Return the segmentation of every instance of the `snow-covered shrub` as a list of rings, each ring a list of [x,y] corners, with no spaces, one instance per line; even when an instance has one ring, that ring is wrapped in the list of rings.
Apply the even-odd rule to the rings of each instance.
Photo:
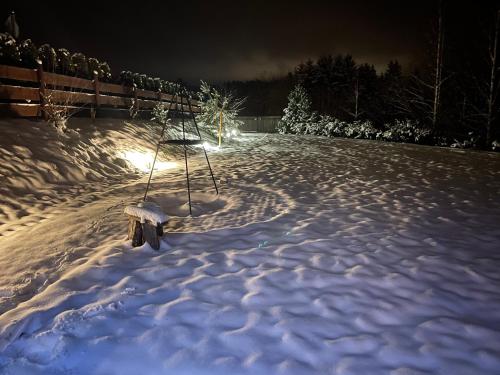
[[[152,111],[152,116],[151,120],[161,125],[165,125],[167,123],[168,119],[168,110],[164,103],[159,103],[157,104],[156,104]]]
[[[431,135],[431,131],[428,129],[419,126],[418,122],[410,120],[401,121],[397,120],[392,124],[386,127],[388,128],[382,134],[382,138],[387,141],[397,142],[420,143],[425,142]]]
[[[41,60],[42,64],[44,70],[50,72],[54,72],[56,71],[57,63],[57,55],[55,50],[48,44],[44,44],[39,48],[38,53],[38,58]]]
[[[19,48],[20,57],[22,66],[28,68],[37,68],[38,53],[38,49],[32,41],[31,39],[27,39],[20,43]]]
[[[334,120],[328,115],[320,115],[318,120],[319,128],[318,135],[327,136],[329,136],[328,124]]]
[[[18,65],[21,61],[19,50],[15,40],[10,34],[6,33],[0,33],[0,63],[3,64]]]
[[[66,132],[67,128],[66,129],[67,122],[71,116],[79,110],[71,100],[72,97],[69,92],[68,92],[64,98],[57,98],[57,101],[50,92],[45,94],[43,98],[44,102],[43,110],[47,119],[47,121],[51,126],[55,127],[58,132],[62,133]]]
[[[332,118],[328,117],[327,120],[328,121],[324,126],[323,130],[323,134],[328,135],[326,136],[342,137],[346,137],[347,131],[348,123],[345,122],[335,118]]]
[[[145,89],[147,90],[154,91],[155,89],[155,85],[154,78],[147,76],[146,75],[145,84]]]
[[[137,73],[133,73],[133,83],[138,87],[136,88],[143,89],[144,87],[144,80],[146,76],[142,74]]]
[[[299,134],[308,134],[335,137],[342,137],[366,139],[380,139],[383,133],[372,125],[371,121],[355,121],[352,123],[345,122],[327,115],[318,115],[314,113],[305,121],[292,123],[289,131]]]
[[[177,93],[181,89],[181,85],[177,83],[170,82],[170,88],[171,92],[169,93],[173,94]]]
[[[157,77],[153,79],[154,81],[154,91],[161,91],[162,86],[162,82],[160,78]]]
[[[278,132],[282,134],[289,133],[302,134],[306,131],[307,125],[310,121],[311,117],[311,101],[309,96],[305,89],[301,84],[297,84],[288,96],[288,106],[283,110],[284,114],[278,124]]]
[[[468,134],[469,138],[461,140],[454,139],[454,141],[450,146],[450,147],[455,148],[472,148],[479,147],[479,142],[480,138],[479,136],[474,134],[474,132],[469,132]]]
[[[89,76],[88,78],[93,78],[94,74],[95,71],[100,79],[101,77],[100,70],[99,65],[100,67],[100,63],[98,59],[91,57],[92,58],[88,58],[87,63],[88,64]]]
[[[130,71],[121,71],[119,76],[119,80],[120,84],[127,86],[133,86],[134,82],[134,74]]]
[[[305,129],[304,133],[306,134],[315,135],[319,135],[321,130],[321,126],[320,122],[316,121],[310,121],[306,123],[305,124]]]
[[[99,72],[100,74],[99,79],[101,79],[103,81],[108,82],[110,81],[112,76],[110,67],[108,63],[106,62],[101,62],[99,65]]]
[[[57,64],[58,72],[62,74],[69,75],[73,74],[74,70],[72,66],[71,59],[71,54],[68,50],[64,48],[59,48],[56,53],[57,57]]]
[[[355,121],[347,126],[347,130],[348,134],[345,135],[348,137],[363,139],[378,139],[382,136],[382,132],[375,128],[369,120],[363,121]]]
[[[164,80],[161,80],[161,84],[160,89],[163,93],[167,93],[171,92],[169,90],[169,82]]]
[[[71,57],[71,65],[73,69],[74,74],[78,77],[82,77],[85,78],[89,77],[89,68],[87,59],[85,55],[81,53],[74,53]]]

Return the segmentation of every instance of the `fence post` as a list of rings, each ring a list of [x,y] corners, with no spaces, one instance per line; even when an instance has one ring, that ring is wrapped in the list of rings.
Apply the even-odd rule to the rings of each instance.
[[[39,93],[40,111],[41,117],[45,120],[48,118],[44,109],[45,103],[45,85],[42,62],[39,60],[37,60],[37,74],[39,85]]]
[[[99,108],[100,104],[100,96],[99,83],[98,72],[94,70],[93,73],[93,78],[95,97],[95,109],[92,105],[91,108],[91,116],[92,120],[95,120],[97,108]]]
[[[133,85],[134,104],[135,108],[135,112],[138,113],[139,109],[138,94],[138,89],[136,84]]]

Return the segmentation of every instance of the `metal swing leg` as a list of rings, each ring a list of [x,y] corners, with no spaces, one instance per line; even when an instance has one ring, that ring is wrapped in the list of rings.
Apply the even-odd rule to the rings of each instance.
[[[149,189],[152,177],[153,172],[160,146],[160,143],[158,143],[154,159],[152,165],[148,180],[147,187],[146,185],[146,190],[144,194],[143,201],[146,201],[147,196]]]
[[[155,165],[159,151],[161,143],[164,137],[166,126],[166,122],[162,125],[162,129],[159,142],[158,142],[154,159],[152,165],[147,184],[145,193],[142,201],[146,201],[147,196],[150,186]],[[167,112],[169,115],[172,105],[174,99],[177,104],[177,94],[175,94],[172,99],[172,100],[169,105]]]
[[[183,98],[182,93],[180,97],[181,101],[181,117],[182,127],[183,139],[183,143],[185,162],[186,177],[188,194],[189,212],[192,217],[192,207],[191,203],[190,186],[189,173],[188,162],[186,141],[185,134],[185,130],[184,113],[182,109]],[[176,106],[177,108],[177,104],[176,102]]]
[[[208,165],[211,176],[216,192],[217,196],[219,193],[218,188],[216,182],[208,157],[206,150],[204,145],[202,143],[202,146],[207,164]],[[187,98],[188,107],[190,112],[197,132],[200,140],[202,139],[195,117],[194,113],[191,106],[190,98]]]

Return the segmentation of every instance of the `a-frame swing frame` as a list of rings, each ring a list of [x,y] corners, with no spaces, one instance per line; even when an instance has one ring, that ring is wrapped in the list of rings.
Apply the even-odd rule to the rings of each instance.
[[[187,151],[187,146],[194,145],[201,145],[203,150],[212,180],[215,188],[216,194],[219,194],[219,192],[213,172],[198,126],[195,115],[192,109],[191,101],[188,94],[185,98],[181,87],[180,93],[177,93],[173,96],[168,108],[167,115],[170,115],[172,112],[179,116],[180,113],[182,128],[182,139],[172,139],[166,140],[164,139],[167,121],[163,124],[160,138],[157,144],[156,152],[154,158],[149,176],[143,201],[146,201],[150,186],[155,165],[160,147],[163,145],[183,145],[184,151],[186,178],[187,189],[188,193],[189,211],[190,215],[192,215],[191,193],[190,186],[189,171]],[[199,139],[186,139],[185,128],[185,118],[184,103],[186,102],[188,106],[188,112],[194,124],[198,138]],[[180,98],[180,111],[178,101]],[[175,104],[175,109],[171,108]]]

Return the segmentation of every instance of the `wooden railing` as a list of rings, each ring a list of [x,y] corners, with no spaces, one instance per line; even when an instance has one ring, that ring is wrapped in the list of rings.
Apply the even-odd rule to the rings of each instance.
[[[169,94],[139,89],[132,87],[98,81],[97,75],[91,80],[47,72],[44,72],[40,63],[37,69],[30,69],[4,65],[0,65],[0,113],[4,115],[24,117],[38,117],[43,116],[46,103],[49,97],[52,104],[77,108],[90,108],[92,115],[101,108],[111,108],[126,111],[151,111],[160,101],[167,106],[174,100],[174,96]],[[179,110],[189,111],[187,99],[176,98]],[[200,112],[199,101],[191,100],[192,111],[196,113]],[[3,81],[7,80],[7,85]]]

